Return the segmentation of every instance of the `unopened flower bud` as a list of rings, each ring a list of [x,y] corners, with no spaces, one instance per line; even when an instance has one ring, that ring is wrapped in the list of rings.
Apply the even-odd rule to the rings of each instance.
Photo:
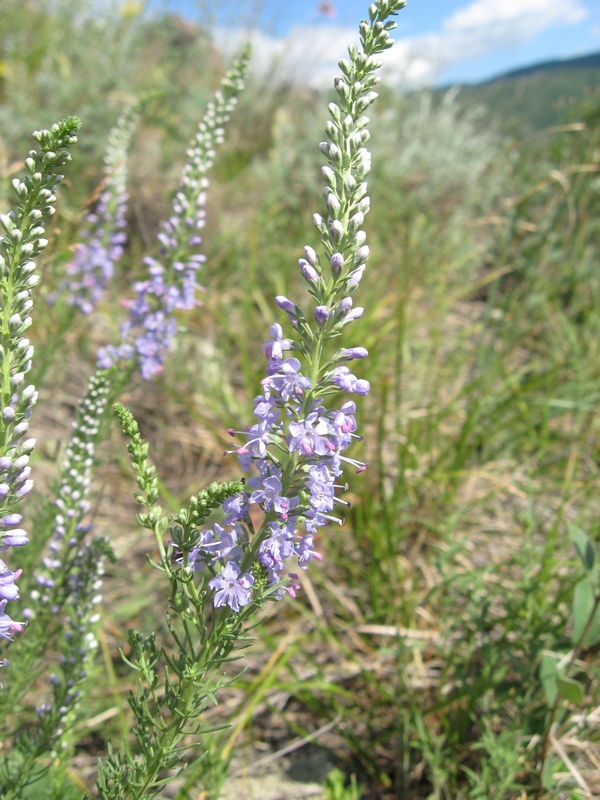
[[[355,254],[354,258],[354,262],[355,266],[359,266],[367,261],[370,251],[368,245],[364,245],[359,248]]]
[[[303,259],[299,259],[299,264],[300,270],[303,276],[307,282],[312,283],[316,283],[318,280],[318,274],[314,268],[307,261]]]
[[[305,246],[304,251],[306,259],[312,267],[316,266],[318,260],[317,255],[314,249],[309,246]]]
[[[368,351],[363,347],[356,347],[352,348],[346,348],[341,351],[341,357],[347,360],[360,359],[366,358],[368,355]]]
[[[334,253],[330,259],[330,263],[334,276],[337,277],[340,273],[343,268],[344,264],[344,256],[340,253]]]
[[[29,539],[25,530],[17,528],[17,529],[12,530],[1,536],[1,541],[3,545],[10,546],[23,546],[28,543]]]
[[[331,235],[333,239],[336,243],[340,242],[344,234],[344,229],[342,224],[339,220],[335,219],[331,224]]]
[[[33,487],[33,480],[25,480],[24,482],[15,493],[17,497],[21,498],[30,492]]]
[[[296,314],[296,309],[293,303],[284,296],[278,296],[275,298],[278,306],[287,313],[293,316],[297,315]]]
[[[22,522],[22,515],[15,513],[6,515],[0,519],[0,528],[4,529],[8,528],[12,528],[18,525]]]
[[[365,270],[365,265],[362,265],[351,273],[346,284],[348,289],[352,290],[357,287],[361,280]]]
[[[314,311],[314,315],[315,319],[320,326],[326,323],[329,316],[329,310],[327,306],[320,305],[316,307]]]
[[[364,311],[364,307],[356,307],[349,312],[344,319],[344,324],[348,324],[358,319],[363,315]]]

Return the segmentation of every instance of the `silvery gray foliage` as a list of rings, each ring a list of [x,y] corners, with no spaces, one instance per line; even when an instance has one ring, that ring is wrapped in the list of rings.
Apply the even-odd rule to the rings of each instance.
[[[390,183],[401,186],[408,181],[411,187],[410,198],[413,203],[418,199],[426,208],[451,197],[453,213],[464,213],[468,203],[481,205],[485,208],[492,208],[504,188],[502,169],[493,174],[490,167],[502,160],[508,165],[509,157],[505,150],[501,133],[489,119],[485,108],[479,104],[465,108],[460,102],[460,93],[456,87],[447,91],[440,99],[425,91],[399,99],[385,108],[378,123],[378,139],[379,165],[385,164],[385,174]],[[439,141],[444,141],[444,147],[439,146]]]

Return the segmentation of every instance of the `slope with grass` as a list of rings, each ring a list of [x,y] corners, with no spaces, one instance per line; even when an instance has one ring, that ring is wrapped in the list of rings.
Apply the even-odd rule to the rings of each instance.
[[[600,104],[600,53],[576,58],[544,62],[504,74],[483,83],[461,86],[461,94],[464,100],[470,103],[482,103],[499,119],[504,120],[507,129],[527,133],[570,121],[577,116],[576,110],[581,101],[595,101]]]

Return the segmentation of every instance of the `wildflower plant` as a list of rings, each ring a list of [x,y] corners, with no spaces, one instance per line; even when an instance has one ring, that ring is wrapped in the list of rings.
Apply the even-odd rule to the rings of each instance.
[[[33,408],[38,396],[35,387],[25,381],[32,364],[33,347],[25,335],[32,322],[31,312],[33,307],[32,291],[39,281],[35,260],[47,246],[48,240],[44,238],[46,221],[54,213],[55,191],[63,176],[57,172],[70,160],[69,148],[77,141],[76,133],[81,125],[76,118],[70,117],[54,125],[51,129],[33,133],[40,150],[31,150],[25,162],[27,173],[22,179],[16,178],[11,182],[16,196],[15,208],[0,218],[3,233],[0,239],[0,256],[2,311],[2,328],[0,352],[0,368],[2,376],[2,400],[0,438],[0,546],[3,550],[24,545],[28,542],[28,534],[21,527],[22,515],[18,510],[20,501],[32,490],[30,456],[35,446],[35,439],[26,437]],[[2,560],[0,566],[0,638],[11,639],[14,630],[21,630],[22,624],[12,620],[6,612],[6,603],[19,597],[15,582],[21,570],[12,571]]]
[[[171,649],[159,649],[154,635],[130,630],[128,663],[138,675],[137,689],[128,700],[137,721],[134,731],[139,753],[110,747],[108,758],[100,767],[97,788],[101,798],[155,798],[163,786],[191,766],[183,757],[204,731],[201,715],[228,679],[220,668],[247,644],[247,630],[252,613],[269,599],[280,599],[286,592],[295,595],[297,575],[285,572],[292,556],[303,569],[315,555],[313,534],[333,516],[335,493],[345,462],[362,471],[365,465],[342,454],[355,437],[354,401],[343,403],[339,409],[326,409],[324,399],[342,390],[361,395],[368,393],[368,382],[351,374],[345,363],[368,355],[362,346],[342,348],[326,356],[326,346],[363,312],[353,307],[351,296],[363,276],[368,253],[362,225],[369,208],[365,180],[369,167],[367,119],[363,113],[375,99],[376,71],[382,64],[375,56],[391,46],[392,17],[403,4],[400,0],[380,0],[369,8],[370,21],[361,23],[361,49],[350,47],[350,61],[340,63],[345,76],[335,83],[342,104],[330,106],[332,117],[327,129],[329,142],[320,146],[330,163],[324,169],[329,218],[314,217],[330,270],[326,274],[314,249],[308,246],[299,264],[315,303],[311,323],[301,307],[280,296],[276,304],[286,312],[298,338],[284,339],[282,326],[275,322],[265,349],[268,365],[262,393],[254,402],[258,422],[245,433],[245,444],[236,451],[244,471],[255,465],[258,475],[249,479],[249,490],[239,481],[209,486],[170,519],[161,510],[156,469],[148,460],[148,448],[130,411],[120,405],[114,407],[129,440],[128,449],[140,492],[135,496],[144,508],[137,521],[153,533],[160,559],[154,566],[166,575],[170,589],[167,625],[172,638]],[[255,531],[248,511],[253,503],[264,510],[264,523]],[[222,507],[226,524],[203,527],[214,508]],[[287,349],[306,359],[306,375],[297,357],[283,358]]]
[[[59,294],[64,295],[68,304],[79,308],[82,313],[90,315],[100,300],[107,285],[113,277],[115,269],[123,254],[127,238],[125,233],[128,195],[127,190],[127,157],[131,138],[136,128],[144,101],[139,101],[129,105],[124,109],[115,126],[110,132],[105,157],[105,182],[94,210],[87,214],[84,226],[80,234],[82,241],[76,245],[73,258],[64,266],[68,277],[61,284]]]
[[[377,97],[379,55],[392,45],[393,18],[405,0],[377,0],[360,26],[360,47],[351,46],[335,85],[339,100],[331,105],[323,151],[326,214],[313,216],[322,251],[307,245],[298,265],[311,299],[309,307],[279,295],[275,303],[287,315],[290,331],[274,321],[264,349],[268,367],[254,404],[255,423],[243,432],[229,431],[239,442],[232,451],[248,478],[212,484],[189,499],[175,515],[166,516],[159,502],[159,481],[133,414],[119,403],[114,408],[126,436],[139,491],[135,496],[143,508],[136,520],[153,534],[159,560],[150,563],[164,576],[168,589],[166,621],[171,641],[160,646],[154,632],[129,631],[126,660],[137,680],[129,698],[136,744],[111,745],[98,770],[97,795],[105,800],[153,798],[203,756],[197,746],[207,729],[201,714],[217,700],[217,692],[232,680],[222,669],[248,646],[253,614],[268,601],[296,595],[298,575],[293,571],[322,556],[315,550],[314,536],[327,522],[342,523],[335,510],[349,504],[338,496],[348,466],[361,473],[367,465],[345,453],[358,436],[355,399],[332,402],[342,393],[364,397],[370,384],[347,366],[369,355],[360,341],[336,348],[334,343],[364,311],[352,302],[370,256],[363,224],[370,207],[366,181],[370,166],[367,110]],[[249,55],[247,50],[226,76],[193,141],[171,214],[158,236],[161,251],[145,259],[150,278],[136,284],[119,345],[100,348],[97,369],[77,410],[73,434],[65,451],[47,539],[49,543],[26,614],[38,628],[43,648],[60,632],[58,665],[48,677],[51,697],[35,707],[36,723],[8,725],[10,745],[0,761],[0,787],[4,798],[23,798],[26,790],[69,756],[65,736],[77,720],[97,639],[99,593],[104,559],[113,557],[108,541],[91,535],[89,491],[106,412],[138,365],[146,380],[160,372],[177,327],[175,313],[196,305],[197,272],[205,257],[199,253],[208,172],[243,83]],[[5,470],[2,523],[4,546],[23,544],[28,540],[14,506],[30,489],[28,458],[35,441],[23,440],[36,396],[34,387],[22,388],[33,350],[23,335],[30,323],[31,289],[37,281],[32,260],[45,245],[41,220],[52,211],[55,169],[67,160],[77,123],[69,120],[38,136],[43,150],[26,161],[31,176],[14,184],[19,200],[16,213],[3,218],[4,322],[2,345],[4,452],[0,466]],[[129,108],[120,121],[109,147],[107,187],[89,224],[89,240],[78,249],[70,269],[73,280],[63,287],[71,304],[90,314],[124,244],[125,154],[138,111]],[[13,581],[19,576],[6,568],[0,588],[6,593],[2,605],[17,596]],[[21,700],[32,680],[15,680],[15,694]],[[20,626],[6,616],[5,638]],[[259,507],[263,520],[255,527],[251,507]]]
[[[98,608],[105,559],[115,558],[107,538],[92,535],[90,492],[96,463],[96,448],[105,433],[107,410],[130,380],[139,361],[133,348],[119,354],[130,357],[120,366],[99,366],[90,378],[84,395],[77,409],[73,433],[64,451],[46,551],[24,614],[35,628],[35,642],[23,652],[30,670],[14,674],[6,701],[22,697],[46,648],[56,637],[61,654],[58,665],[49,677],[51,696],[35,708],[39,724],[30,730],[20,729],[13,733],[16,752],[24,753],[23,759],[6,758],[0,773],[0,786],[14,798],[48,770],[39,768],[39,760],[52,755],[68,756],[68,734],[81,715],[80,696],[86,685],[93,654],[97,646]],[[92,311],[117,260],[122,254],[125,201],[125,163],[127,146],[144,100],[125,110],[111,136],[107,155],[108,186],[100,199],[100,207],[88,222],[94,225],[92,243],[78,248],[72,272],[81,278],[63,285],[68,303],[87,313]],[[185,200],[184,189],[211,166],[214,153],[210,148],[211,143],[222,141],[223,129],[215,127],[224,123],[235,106],[236,95],[241,90],[250,52],[246,52],[224,79],[214,104],[210,104],[202,125],[204,147],[190,148],[179,195]],[[193,248],[197,247],[197,237],[188,237],[179,249],[179,256],[194,258]],[[205,194],[198,198],[199,181],[192,187],[190,197],[199,207],[205,203]],[[201,208],[196,214],[195,225],[199,225],[204,213]],[[141,358],[143,377],[152,377]],[[202,187],[206,189],[207,179],[201,178]],[[173,334],[177,329],[172,316]]]
[[[349,504],[336,496],[346,464],[361,473],[367,465],[343,454],[356,438],[355,400],[347,400],[338,407],[327,407],[326,400],[342,391],[363,397],[370,389],[368,381],[355,375],[346,364],[366,358],[369,352],[360,344],[331,351],[331,343],[342,335],[345,328],[363,315],[364,308],[353,305],[352,297],[364,274],[369,253],[363,223],[370,206],[365,179],[370,169],[368,118],[364,113],[377,97],[379,54],[393,45],[389,33],[396,26],[392,19],[404,2],[375,2],[369,9],[369,20],[360,24],[361,48],[349,47],[349,59],[339,62],[343,74],[334,83],[340,102],[328,105],[331,117],[326,126],[327,141],[319,145],[328,162],[322,169],[328,216],[314,215],[313,221],[320,235],[323,256],[307,245],[298,265],[314,304],[310,311],[281,295],[275,301],[287,315],[293,334],[286,336],[280,323],[274,322],[264,349],[268,367],[253,411],[257,421],[244,432],[231,430],[231,435],[244,440],[234,451],[244,472],[255,471],[245,492],[224,506],[228,531],[217,527],[203,534],[193,558],[200,568],[208,562],[206,553],[215,553],[209,561],[220,564],[220,572],[211,582],[216,607],[227,605],[234,610],[251,602],[253,585],[276,587],[276,595],[295,594],[297,574],[287,571],[294,562],[304,570],[312,558],[321,558],[314,545],[314,535],[329,521],[342,524],[335,507]],[[256,503],[265,514],[260,528],[256,531],[247,510]]]
[[[165,354],[177,333],[176,311],[193,309],[197,304],[197,272],[206,259],[198,250],[202,240],[199,232],[204,228],[206,193],[209,183],[206,174],[212,166],[216,147],[223,143],[225,126],[237,104],[237,97],[243,88],[250,52],[248,47],[223,79],[213,101],[209,103],[196,135],[187,151],[187,159],[178,189],[174,197],[171,217],[162,223],[160,232],[157,237],[160,247],[158,255],[143,258],[149,274],[148,279],[135,283],[135,298],[129,302],[129,319],[120,327],[121,343],[100,348],[97,365],[106,369],[122,359],[136,358],[142,375],[147,380],[162,371]]]

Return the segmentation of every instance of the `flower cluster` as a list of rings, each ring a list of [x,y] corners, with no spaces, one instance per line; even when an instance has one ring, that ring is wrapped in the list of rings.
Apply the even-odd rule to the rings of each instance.
[[[162,223],[162,230],[157,236],[160,247],[158,257],[146,256],[144,260],[149,272],[149,279],[135,283],[135,298],[129,303],[129,319],[121,327],[121,345],[100,348],[98,365],[107,369],[119,359],[138,358],[143,378],[149,379],[162,370],[165,355],[178,329],[174,312],[194,308],[197,303],[197,272],[206,257],[197,251],[202,239],[199,234],[205,223],[206,190],[209,184],[206,174],[212,165],[216,146],[224,141],[224,127],[237,103],[237,96],[243,88],[249,55],[247,50],[224,78],[213,102],[209,103],[195,138],[187,152],[187,160],[178,190],[174,199],[171,218]]]
[[[2,282],[2,314],[0,334],[0,358],[1,392],[0,417],[0,548],[25,545],[29,538],[21,527],[22,515],[14,510],[15,505],[32,490],[29,461],[36,439],[25,438],[29,428],[29,420],[37,398],[35,387],[26,381],[26,375],[31,368],[33,348],[24,334],[32,324],[30,313],[33,307],[32,290],[39,281],[34,260],[47,246],[44,224],[46,219],[54,213],[55,191],[63,176],[55,172],[71,159],[67,148],[77,141],[78,119],[68,118],[46,131],[35,132],[34,136],[40,146],[40,151],[31,150],[25,162],[27,174],[22,180],[15,178],[12,185],[16,196],[15,210],[0,216],[0,223],[3,233],[0,237],[0,274]],[[6,603],[19,596],[15,582],[21,571],[12,572],[2,560],[0,566],[0,637],[10,639],[14,631],[21,630],[21,623],[14,622],[6,612]]]
[[[353,440],[357,439],[356,404],[351,398],[335,408],[327,408],[324,399],[341,391],[360,396],[369,393],[369,382],[354,375],[346,364],[369,355],[363,346],[340,349],[326,357],[329,342],[340,336],[345,327],[361,317],[363,309],[353,305],[352,296],[363,276],[369,251],[362,225],[370,207],[365,178],[370,168],[366,110],[376,97],[377,70],[382,64],[375,56],[392,45],[389,33],[396,25],[388,19],[404,5],[403,0],[378,0],[369,9],[370,20],[360,25],[362,52],[354,46],[349,49],[350,59],[339,62],[343,75],[334,82],[341,104],[330,104],[331,119],[326,128],[329,141],[320,146],[329,163],[323,169],[328,217],[313,216],[325,251],[324,265],[313,248],[307,246],[298,266],[315,304],[310,314],[284,296],[276,297],[276,303],[287,315],[295,336],[287,338],[279,322],[272,325],[264,350],[268,363],[260,395],[254,400],[255,423],[244,431],[230,431],[232,436],[243,436],[244,442],[234,450],[244,471],[256,472],[248,481],[249,489],[224,504],[226,529],[217,525],[203,532],[194,551],[190,553],[190,564],[199,569],[208,566],[215,575],[208,584],[214,591],[214,606],[229,606],[234,612],[251,602],[257,584],[271,586],[274,595],[295,594],[297,574],[288,571],[292,557],[300,568],[305,568],[312,558],[322,558],[315,549],[314,536],[327,521],[342,522],[335,512],[336,505],[349,505],[337,497],[346,465],[362,472],[366,465],[344,454]],[[265,514],[261,528],[254,534],[248,508],[256,503]]]
[[[91,528],[83,522],[90,509],[88,497],[94,463],[95,450],[101,421],[106,410],[111,387],[111,372],[106,370],[97,370],[89,379],[86,393],[79,404],[73,424],[73,434],[66,448],[62,468],[62,478],[55,503],[54,533],[49,545],[50,553],[42,559],[45,569],[36,576],[39,589],[32,592],[32,599],[44,605],[50,604],[53,613],[58,613],[62,604],[63,595],[68,596],[72,594],[72,581],[77,574],[72,561],[83,557],[79,550],[85,536]]]
[[[114,273],[115,265],[123,255],[126,238],[125,232],[128,194],[126,190],[127,168],[127,151],[139,117],[139,102],[127,107],[110,133],[105,158],[105,185],[94,211],[86,216],[86,225],[80,236],[85,240],[77,245],[73,259],[64,267],[69,278],[61,284],[60,290],[65,293],[68,305],[76,306],[86,315],[91,313],[101,298],[104,290]]]

